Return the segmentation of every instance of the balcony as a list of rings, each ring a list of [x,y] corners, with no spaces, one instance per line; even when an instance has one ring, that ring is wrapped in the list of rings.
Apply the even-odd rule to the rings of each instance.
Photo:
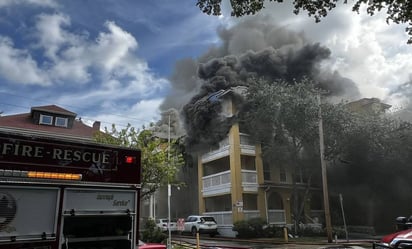
[[[201,160],[202,158],[202,163],[206,163],[226,156],[229,156],[230,150],[230,145],[227,144],[215,150],[209,152],[202,155]]]
[[[207,212],[203,214],[213,216],[219,225],[232,225],[233,223],[232,212],[230,211],[224,211],[220,212]],[[268,210],[268,222],[269,224],[278,225],[282,225],[286,224],[286,218],[285,211],[276,209],[277,210]],[[252,218],[254,218],[261,217],[258,210],[243,210],[244,214],[244,220],[248,220]]]
[[[244,155],[249,155],[253,156],[256,155],[255,143],[250,139],[249,135],[245,134],[241,134],[240,137],[240,142],[241,154]]]
[[[202,191],[204,197],[216,195],[227,194],[231,193],[230,171],[225,171],[215,174],[209,175],[202,178],[203,187]],[[258,192],[257,172],[252,170],[242,170],[242,186],[244,192]]]
[[[213,195],[226,194],[230,193],[231,188],[230,175],[230,171],[225,171],[210,175],[202,177],[203,188],[202,191],[203,192],[203,196],[209,196]]]
[[[268,212],[268,223],[271,224],[277,225],[286,224],[286,218],[285,211],[281,209],[269,209]]]
[[[228,137],[220,142],[219,143],[219,147],[216,149],[210,151],[202,155],[201,160],[202,158],[202,163],[206,163],[227,156],[229,156],[230,150],[230,145]],[[253,156],[256,154],[255,145],[251,140],[248,135],[244,134],[240,134],[240,144],[241,154],[244,155],[249,155]]]
[[[243,191],[246,192],[257,192],[259,187],[257,179],[257,172],[254,170],[242,170],[242,183]]]

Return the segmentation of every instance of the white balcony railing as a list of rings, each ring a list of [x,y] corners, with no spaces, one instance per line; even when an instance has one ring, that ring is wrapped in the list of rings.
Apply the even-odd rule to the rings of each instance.
[[[202,178],[203,187],[202,192],[203,192],[203,196],[206,196],[220,194],[230,193],[231,188],[230,175],[230,171],[224,171],[216,174],[209,175]]]
[[[219,146],[218,148],[203,154],[201,158],[203,163],[209,162],[229,155],[230,144],[227,136],[225,139],[220,142],[219,141]],[[245,134],[240,134],[240,145],[241,153],[244,155],[256,155],[255,144],[250,138],[249,135]]]
[[[202,188],[203,196],[207,196],[219,194],[225,194],[230,193],[231,189],[230,175],[231,171],[224,171],[216,174],[209,175],[202,178],[203,190]],[[258,192],[257,172],[252,170],[242,170],[242,186],[244,191],[249,192]]]
[[[250,136],[246,134],[241,134],[240,137],[240,142],[241,154],[246,155],[256,155],[255,144],[250,138]]]
[[[230,151],[229,152],[230,146],[231,145],[226,145],[221,147],[220,147],[217,149],[206,153],[201,156],[202,162],[202,163],[206,163],[229,155]]]
[[[244,220],[248,220],[253,218],[257,218],[261,216],[260,215],[259,210],[243,210],[244,216]]]
[[[269,209],[268,212],[268,220],[269,224],[286,224],[286,218],[285,211],[281,209]]]
[[[202,214],[204,215],[213,216],[218,224],[221,225],[231,225],[233,224],[233,220],[232,211],[219,211],[217,212],[206,212]],[[286,218],[285,211],[283,210],[279,210],[275,209],[277,210],[268,210],[268,220],[269,224],[275,224],[277,225],[286,224]],[[252,218],[262,217],[261,216],[258,210],[243,210],[244,216],[244,220],[248,220]]]
[[[242,170],[242,186],[244,191],[249,192],[257,192],[258,190],[257,172],[254,170]]]
[[[220,212],[207,212],[202,215],[204,215],[213,216],[215,219],[218,225],[231,225],[233,224],[233,220],[232,211],[222,211]]]

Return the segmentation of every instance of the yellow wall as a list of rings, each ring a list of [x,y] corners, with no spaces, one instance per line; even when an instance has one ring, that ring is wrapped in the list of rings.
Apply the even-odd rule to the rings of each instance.
[[[231,185],[232,189],[231,191],[232,207],[233,222],[239,221],[244,219],[243,211],[243,207],[237,206],[235,205],[239,202],[243,202],[243,195],[242,182],[241,167],[240,144],[239,127],[237,123],[231,127],[229,134],[230,156]]]

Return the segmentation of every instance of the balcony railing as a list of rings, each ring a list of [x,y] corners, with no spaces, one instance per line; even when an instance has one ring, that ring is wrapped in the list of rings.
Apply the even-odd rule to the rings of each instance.
[[[260,215],[259,210],[243,210],[244,216],[244,220],[248,220],[253,218],[257,218],[261,216]]]
[[[206,153],[202,155],[202,162],[204,163],[212,161],[229,155],[229,153],[230,145],[229,140],[227,136],[225,139],[220,142],[219,143],[219,148],[213,150]],[[240,134],[240,145],[241,153],[244,155],[256,155],[255,144],[250,138],[249,135],[245,134]]]
[[[203,196],[207,196],[219,194],[223,194],[230,193],[231,189],[230,175],[230,171],[225,171],[215,174],[209,175],[202,178],[203,187],[202,192],[203,192]],[[244,191],[251,192],[258,192],[257,172],[252,170],[242,170],[242,186]]]
[[[233,223],[232,211],[222,211],[218,212],[207,212],[202,215],[204,215],[213,216],[218,224],[219,225],[232,225]],[[269,224],[274,224],[279,225],[286,224],[286,218],[285,211],[283,210],[279,210],[275,209],[277,210],[268,210],[268,220]],[[252,218],[262,217],[261,216],[258,210],[243,210],[244,216],[244,220],[248,220]]]
[[[231,186],[230,177],[230,171],[225,171],[210,175],[202,178],[203,187],[202,192],[203,192],[203,196],[221,194],[230,193]]]
[[[269,209],[268,212],[268,220],[269,224],[286,224],[286,218],[285,211],[281,209]]]
[[[257,192],[258,190],[257,172],[254,170],[242,170],[242,186],[244,190],[244,191],[251,192]]]
[[[255,147],[255,143],[251,140],[249,135],[245,134],[241,134],[240,137],[240,143],[241,153],[244,155],[255,155],[256,153]]]
[[[204,213],[204,215],[213,216],[215,219],[218,225],[232,225],[233,223],[232,211],[224,211],[220,212],[208,212]]]
[[[204,163],[212,161],[229,155],[230,144],[229,146],[228,144],[223,146],[222,146],[215,150],[209,152],[202,155],[201,160],[202,158],[202,163]]]

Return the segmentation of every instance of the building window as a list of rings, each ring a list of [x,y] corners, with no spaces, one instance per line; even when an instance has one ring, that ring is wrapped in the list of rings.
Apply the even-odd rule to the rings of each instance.
[[[302,169],[303,168],[298,168],[295,173],[297,174],[293,174],[294,179],[297,184],[304,184],[305,182],[305,178],[304,173]]]
[[[263,167],[264,180],[267,181],[272,181],[271,176],[270,167],[266,164],[264,164]]]
[[[48,115],[44,115],[40,114],[40,119],[39,124],[53,125],[53,117]]]
[[[286,169],[282,166],[280,166],[279,171],[279,178],[280,182],[287,182]]]
[[[55,126],[63,127],[67,127],[68,121],[68,119],[67,118],[57,117],[56,116],[55,122]]]

